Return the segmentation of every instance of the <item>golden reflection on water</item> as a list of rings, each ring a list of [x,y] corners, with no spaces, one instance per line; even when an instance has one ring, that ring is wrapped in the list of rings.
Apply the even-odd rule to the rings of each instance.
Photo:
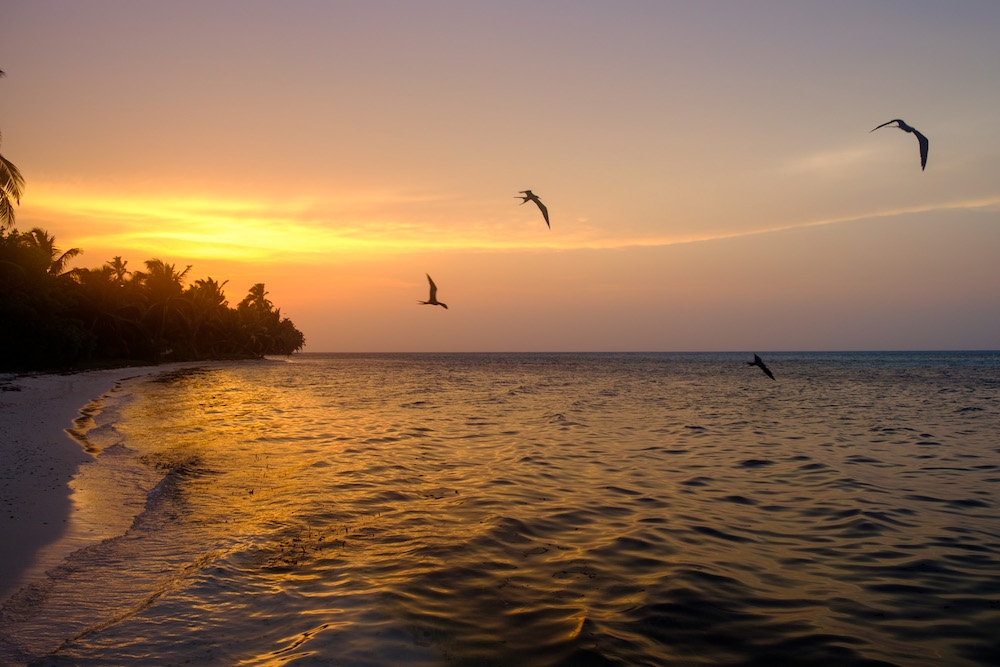
[[[46,604],[88,610],[61,616],[52,637],[77,637],[58,650],[68,660],[108,660],[138,651],[170,665],[190,659],[252,665],[334,660],[349,664],[549,664],[611,661],[626,664],[660,664],[697,659],[729,663],[761,655],[827,662],[872,659],[919,664],[929,647],[958,664],[973,653],[968,632],[998,618],[985,593],[998,550],[994,435],[998,425],[998,387],[973,368],[951,381],[925,369],[881,370],[805,359],[784,362],[780,383],[759,383],[731,357],[503,356],[302,356],[289,363],[271,362],[209,369],[135,383],[127,396],[96,418],[113,417],[119,443],[101,453],[109,480],[139,467],[162,478],[127,535],[74,558],[74,570],[55,579]],[[112,623],[93,628],[106,595],[122,610]],[[107,488],[96,485],[82,500],[106,508]]]

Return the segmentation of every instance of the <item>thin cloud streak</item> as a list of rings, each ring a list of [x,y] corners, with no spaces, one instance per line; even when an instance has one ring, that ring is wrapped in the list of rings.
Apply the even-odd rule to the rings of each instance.
[[[365,256],[440,251],[493,252],[524,252],[548,250],[610,250],[640,247],[660,247],[734,239],[772,233],[934,211],[986,209],[1000,205],[1000,197],[931,204],[750,229],[663,236],[605,236],[600,228],[587,223],[551,236],[520,233],[524,225],[515,219],[492,223],[402,221],[383,214],[365,215],[372,208],[394,207],[402,203],[447,202],[455,197],[443,196],[385,194],[385,199],[369,193],[348,200],[312,201],[300,200],[280,205],[269,202],[240,199],[133,197],[119,198],[75,195],[71,192],[42,187],[31,205],[26,205],[23,220],[70,220],[74,229],[88,230],[81,234],[59,234],[63,242],[86,248],[111,246],[151,254],[176,254],[199,259],[212,258],[271,263],[295,261],[318,262],[334,256]],[[359,208],[349,214],[339,213],[346,207]]]
[[[775,171],[786,174],[803,173],[812,173],[822,171],[844,171],[872,161],[877,152],[873,147],[855,147],[847,148],[816,153],[789,159]]]
[[[760,229],[701,235],[672,239],[655,239],[613,247],[667,246],[724,240],[761,235],[806,228],[856,222],[864,220],[894,217],[902,215],[924,213],[936,211],[989,209],[994,206],[1000,211],[1000,197],[942,204],[934,204],[881,211],[856,215],[781,225]]]

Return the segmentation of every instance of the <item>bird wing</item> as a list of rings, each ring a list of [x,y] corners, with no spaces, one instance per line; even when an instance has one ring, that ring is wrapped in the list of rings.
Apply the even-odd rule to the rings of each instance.
[[[748,364],[757,366],[769,377],[773,380],[775,379],[773,374],[758,355],[754,353],[754,362],[747,362]]]
[[[428,274],[426,274],[428,279],[430,288],[430,292],[429,301],[434,303],[436,300],[436,296],[437,288],[434,282]]]
[[[541,211],[548,228],[551,228],[548,213],[547,208],[537,197],[533,199]]]
[[[927,138],[920,132],[914,129],[913,132],[917,137],[919,144],[921,160],[922,170],[925,168],[928,154],[929,143]]]
[[[889,125],[893,123],[902,122],[898,119],[894,119],[889,121],[878,126],[869,132],[873,132],[876,130]]]

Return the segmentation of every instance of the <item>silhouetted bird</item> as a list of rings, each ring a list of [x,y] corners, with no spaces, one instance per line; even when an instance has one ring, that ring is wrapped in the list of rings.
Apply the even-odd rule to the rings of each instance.
[[[754,354],[754,362],[745,362],[751,366],[756,366],[760,368],[765,374],[773,380],[775,379],[773,374],[768,368],[757,354]]]
[[[548,213],[546,206],[542,203],[537,195],[533,194],[531,190],[524,191],[519,191],[525,196],[516,198],[523,198],[522,204],[532,200],[537,205],[541,212],[548,228],[551,229]]]
[[[900,119],[894,119],[880,125],[869,132],[871,132],[897,122],[897,127],[902,130],[909,133],[913,133],[917,138],[919,145],[922,169],[925,169],[928,153],[929,142],[925,136],[914,128],[910,126]]]
[[[434,282],[428,274],[426,274],[428,279],[430,292],[429,293],[429,300],[425,301],[418,301],[419,304],[426,305],[437,305],[447,309],[448,307],[445,303],[439,302],[436,297],[437,288]]]

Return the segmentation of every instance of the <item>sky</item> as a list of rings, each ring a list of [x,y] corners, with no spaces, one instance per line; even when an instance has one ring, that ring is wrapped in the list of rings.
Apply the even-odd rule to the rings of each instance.
[[[19,167],[26,181],[15,224],[20,231],[40,226],[56,237],[59,248],[82,247],[74,266],[98,267],[118,254],[134,270],[153,257],[223,282],[231,306],[256,282],[305,335],[307,352],[478,351],[728,351],[1000,349],[1000,4],[993,0],[828,2],[782,1],[331,2],[2,0],[0,7],[0,153]],[[901,117],[928,137],[931,149],[923,172],[914,135],[877,124]],[[417,305],[429,295],[425,274],[431,274],[448,309]],[[551,230],[533,203],[519,204],[518,192],[530,188],[550,212]]]

